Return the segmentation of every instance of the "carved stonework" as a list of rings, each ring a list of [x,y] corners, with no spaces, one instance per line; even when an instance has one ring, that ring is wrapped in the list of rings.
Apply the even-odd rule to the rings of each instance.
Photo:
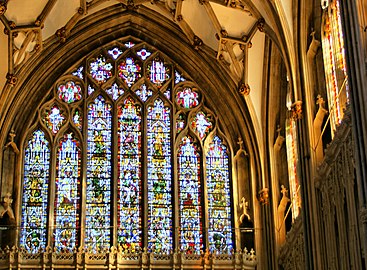
[[[263,205],[269,204],[269,189],[267,188],[263,188],[259,193],[258,198],[259,202]]]
[[[5,14],[5,13],[7,10],[7,4],[8,0],[2,0],[4,1],[0,1],[0,16]]]
[[[66,35],[66,28],[64,27],[62,27],[56,31],[56,35],[59,39],[60,44],[61,43],[65,43],[66,41],[67,36]]]
[[[203,44],[203,42],[198,36],[194,35],[194,37],[193,44],[195,49],[198,50],[200,46],[204,45]]]
[[[294,120],[298,120],[302,118],[302,101],[298,101],[294,102],[291,106],[291,109],[292,117]]]
[[[260,18],[257,22],[257,27],[260,32],[264,32],[265,30],[265,20],[262,18]]]
[[[250,93],[250,89],[251,91],[249,84],[242,83],[239,88],[238,91],[242,96],[248,96]]]
[[[6,76],[7,82],[10,86],[15,86],[15,85],[17,82],[17,77],[13,74],[8,73]]]

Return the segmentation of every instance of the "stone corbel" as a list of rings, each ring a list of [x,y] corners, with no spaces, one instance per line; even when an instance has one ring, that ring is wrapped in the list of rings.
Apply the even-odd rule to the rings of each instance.
[[[269,189],[267,188],[263,188],[263,189],[259,191],[258,195],[258,199],[259,201],[262,205],[266,205],[269,204]]]
[[[0,16],[6,14],[4,13],[8,10],[7,9],[8,0],[4,0],[0,1]]]
[[[298,101],[294,102],[291,106],[291,117],[295,120],[303,119],[302,118],[302,101]]]
[[[13,201],[13,200],[10,193],[7,193],[2,199],[1,203],[0,204],[0,218],[3,218],[6,213],[7,213],[11,221],[15,221],[15,217],[14,212],[11,205]]]
[[[16,135],[14,131],[15,130],[11,130],[11,132],[9,134],[9,141],[5,146],[5,148],[10,148],[12,149],[14,153],[18,155],[19,154],[19,150],[15,142],[14,143],[14,138]]]

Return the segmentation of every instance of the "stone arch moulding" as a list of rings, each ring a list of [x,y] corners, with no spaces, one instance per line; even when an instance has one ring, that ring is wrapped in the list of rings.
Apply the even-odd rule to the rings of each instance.
[[[236,153],[238,137],[242,137],[248,154],[251,159],[250,163],[253,168],[251,178],[251,186],[255,192],[261,188],[260,180],[261,170],[257,141],[249,113],[242,98],[237,92],[237,84],[226,69],[215,59],[215,52],[203,44],[197,51],[191,46],[190,42],[177,26],[157,13],[141,6],[137,11],[124,11],[120,8],[115,6],[103,10],[79,22],[71,33],[65,43],[60,44],[56,37],[52,37],[45,42],[44,50],[38,55],[28,61],[18,72],[18,84],[11,89],[0,115],[0,126],[2,131],[0,139],[1,146],[7,143],[7,135],[13,128],[17,136],[17,142],[20,147],[22,156],[27,131],[31,124],[39,105],[49,95],[53,85],[62,74],[81,59],[105,45],[121,37],[132,36],[140,39],[162,51],[185,71],[190,74],[193,79],[202,89],[208,105],[219,112],[226,111],[227,113],[218,115],[222,124],[221,128],[229,140],[232,154]],[[14,194],[15,203],[19,204],[20,194]],[[17,171],[21,170],[21,157],[17,163]],[[20,173],[15,182],[20,181]]]

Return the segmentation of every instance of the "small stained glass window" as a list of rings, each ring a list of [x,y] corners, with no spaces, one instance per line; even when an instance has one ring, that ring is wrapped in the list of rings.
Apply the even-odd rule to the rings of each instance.
[[[169,68],[165,64],[163,60],[162,60],[158,57],[156,57],[148,66],[148,71],[147,69],[148,77],[152,83],[154,83],[157,87],[161,87],[170,77],[169,72],[170,72]]]
[[[128,43],[127,41],[124,45],[128,48],[131,48],[135,46],[135,43],[134,43],[130,41]]]
[[[78,109],[77,108],[74,112],[73,117],[73,122],[78,129],[81,130],[82,130],[82,114],[80,110]]]
[[[186,118],[184,114],[182,113],[180,113],[177,118],[176,121],[176,131],[178,135],[185,127],[186,125]]]
[[[81,86],[72,81],[69,81],[64,84],[59,85],[58,90],[58,95],[61,100],[65,102],[70,104],[71,103],[81,100],[82,96],[82,93]]]
[[[65,117],[57,105],[53,105],[49,110],[46,110],[43,120],[46,125],[53,134],[56,134],[65,121]]]
[[[182,90],[177,92],[176,97],[176,101],[182,108],[186,108],[187,109],[197,107],[199,104],[199,94],[195,91],[188,87]]]
[[[145,102],[151,95],[152,97],[153,92],[150,88],[149,90],[145,84],[142,84],[135,92],[137,96],[139,96],[142,101]]]
[[[212,128],[213,126],[213,124],[210,119],[204,112],[201,111],[196,114],[191,123],[191,125],[194,130],[199,136],[202,140],[207,135]]]
[[[144,48],[142,49],[141,50],[137,52],[137,55],[143,59],[141,60],[146,60],[151,54],[151,52],[150,52]]]
[[[79,77],[82,81],[84,78],[84,68],[85,67],[81,66],[79,68],[75,70],[72,74],[73,75]]]
[[[109,56],[110,54],[113,58],[114,59],[116,60],[123,52],[120,48],[116,47],[112,48],[114,49],[108,50]]]
[[[178,83],[186,81],[185,77],[180,73],[176,70],[175,71],[175,84],[179,84]]]
[[[106,61],[105,57],[101,55],[96,59],[92,62],[90,64],[90,74],[94,80],[98,82],[99,83],[105,83],[108,79],[112,77],[113,67],[113,66],[110,62]]]
[[[118,98],[124,94],[124,90],[121,88],[115,83],[111,86],[111,87],[106,89],[105,91],[114,99],[112,100],[117,100]]]
[[[141,67],[139,63],[133,58],[131,57],[127,57],[119,64],[118,71],[119,77],[123,79],[130,88],[141,76]]]

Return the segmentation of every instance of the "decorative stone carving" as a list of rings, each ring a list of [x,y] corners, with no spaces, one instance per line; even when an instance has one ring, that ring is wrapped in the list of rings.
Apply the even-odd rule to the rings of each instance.
[[[257,27],[260,32],[264,32],[265,28],[265,20],[262,18],[260,18],[257,22]]]
[[[11,86],[15,86],[15,85],[17,82],[17,77],[13,74],[7,73],[6,77],[7,81],[7,83]]]
[[[67,36],[66,33],[66,28],[64,27],[62,27],[56,31],[56,35],[59,39],[60,44],[61,43],[65,43],[66,41]]]
[[[241,83],[241,85],[239,87],[238,92],[244,97],[249,95],[250,93],[250,89],[251,91],[249,84],[245,83]]]
[[[11,130],[9,134],[9,141],[5,146],[5,148],[9,147],[13,150],[15,154],[19,154],[19,150],[15,142],[14,143],[14,139],[16,135],[14,131],[15,130]]]
[[[5,13],[7,10],[7,6],[8,0],[2,0],[4,1],[0,1],[0,16],[5,14]]]
[[[2,201],[0,205],[0,218],[3,218],[5,214],[9,214],[8,215],[10,219],[10,220],[14,222],[15,221],[15,217],[14,212],[12,208],[12,204],[13,200],[10,193],[7,193],[2,199]]]
[[[241,222],[242,224],[244,218],[247,217],[248,220],[251,220],[251,218],[248,212],[249,205],[248,201],[246,201],[245,197],[242,197],[240,205],[240,209],[242,209],[242,215],[241,213],[239,220],[241,225]]]
[[[294,120],[298,120],[302,118],[302,101],[298,101],[294,102],[291,106],[291,109],[292,117]]]
[[[198,36],[194,35],[193,43],[195,50],[198,50],[200,46],[204,45],[203,44],[203,42]]]
[[[258,197],[259,202],[263,205],[269,204],[269,190],[268,188],[264,188],[259,192]]]

